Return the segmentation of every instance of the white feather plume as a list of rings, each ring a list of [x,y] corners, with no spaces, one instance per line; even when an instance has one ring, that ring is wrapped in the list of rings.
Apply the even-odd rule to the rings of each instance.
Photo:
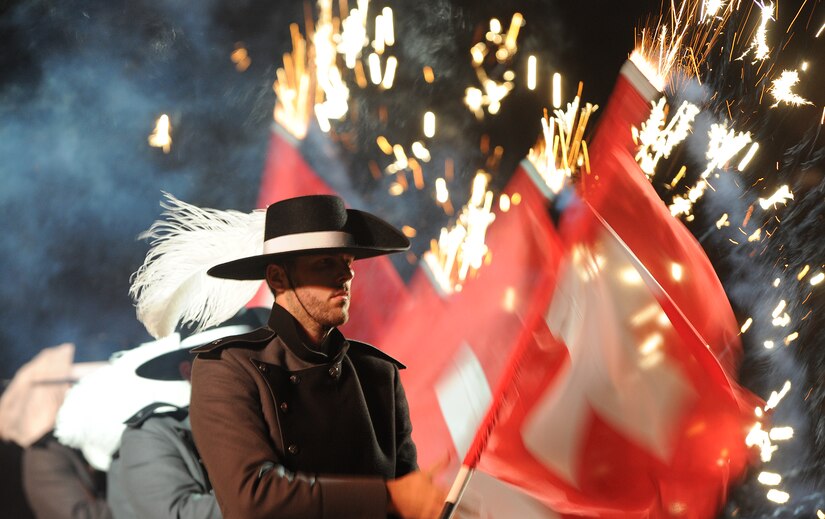
[[[81,450],[86,459],[94,468],[104,471],[109,469],[113,453],[119,448],[122,433],[126,427],[123,422],[146,406],[154,402],[163,402],[179,406],[189,405],[191,387],[188,381],[160,381],[139,377],[135,372],[138,366],[151,359],[182,347],[178,334],[172,334],[160,340],[146,343],[136,348],[114,353],[106,365],[83,377],[69,389],[55,419],[55,436],[60,443]]]
[[[150,239],[151,247],[142,265],[132,277],[130,293],[135,303],[138,318],[154,338],[164,337],[174,332],[177,325],[189,324],[199,330],[222,323],[234,315],[256,294],[261,282],[218,279],[207,275],[207,270],[215,265],[241,258],[262,254],[265,219],[265,210],[255,210],[248,214],[230,210],[225,211],[198,207],[182,201],[165,192],[166,201],[161,203],[164,219],[156,221],[149,229],[140,235],[139,239]]]

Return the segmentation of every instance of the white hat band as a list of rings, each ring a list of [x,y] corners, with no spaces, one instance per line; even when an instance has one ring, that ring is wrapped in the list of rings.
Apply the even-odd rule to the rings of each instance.
[[[264,254],[268,254],[316,249],[337,248],[345,248],[354,246],[356,244],[353,235],[349,233],[341,231],[320,231],[316,232],[299,233],[272,238],[264,242]]]

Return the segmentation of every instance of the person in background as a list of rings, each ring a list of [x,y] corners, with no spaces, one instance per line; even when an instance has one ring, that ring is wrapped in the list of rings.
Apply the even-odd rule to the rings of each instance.
[[[106,497],[105,473],[92,468],[79,450],[63,445],[50,433],[23,450],[21,463],[23,488],[30,507],[37,519],[112,519],[112,513],[107,504]]]
[[[218,519],[222,517],[206,472],[192,438],[188,407],[181,407],[161,402],[157,402],[146,406],[125,422],[127,426],[121,438],[120,448],[113,458],[108,474],[108,500],[115,517],[119,519]],[[192,358],[189,349],[222,337],[245,333],[260,326],[266,317],[266,309],[245,309],[221,326],[184,337],[180,348],[149,360],[136,369],[136,375],[149,379],[163,381],[190,379]]]

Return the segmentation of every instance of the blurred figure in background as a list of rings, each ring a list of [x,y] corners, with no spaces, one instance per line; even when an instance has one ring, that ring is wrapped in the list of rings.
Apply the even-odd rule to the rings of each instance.
[[[11,441],[23,449],[20,458],[20,472],[15,471],[32,514],[39,519],[99,519],[112,517],[105,499],[105,475],[91,466],[80,451],[59,443],[53,433],[57,414],[73,384],[85,375],[105,365],[105,363],[73,363],[74,344],[64,344],[44,349],[18,370],[0,399],[0,439]],[[9,511],[4,501],[4,512],[18,513],[13,506]]]
[[[192,438],[188,406],[178,406],[162,402],[155,402],[143,408],[125,422],[127,427],[122,434],[119,451],[114,455],[108,474],[108,501],[117,519],[185,519],[218,519],[222,517],[206,472]],[[136,369],[136,374],[147,379],[162,381],[189,380],[193,355],[189,353],[190,349],[223,337],[246,333],[261,326],[266,320],[268,309],[246,309],[218,327],[186,337],[180,342],[180,348],[146,361]]]
[[[106,501],[106,477],[104,473],[91,467],[80,451],[63,445],[50,433],[22,451],[22,474],[23,488],[32,511],[37,519],[109,519],[113,517]]]

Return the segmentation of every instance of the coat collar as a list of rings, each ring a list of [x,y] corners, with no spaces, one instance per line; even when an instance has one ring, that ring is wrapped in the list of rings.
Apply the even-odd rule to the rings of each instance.
[[[345,354],[349,346],[343,335],[337,328],[333,328],[320,346],[319,350],[311,349],[301,340],[296,319],[285,309],[276,303],[272,309],[267,326],[278,335],[292,353],[303,361],[313,364],[324,364],[337,361]]]

